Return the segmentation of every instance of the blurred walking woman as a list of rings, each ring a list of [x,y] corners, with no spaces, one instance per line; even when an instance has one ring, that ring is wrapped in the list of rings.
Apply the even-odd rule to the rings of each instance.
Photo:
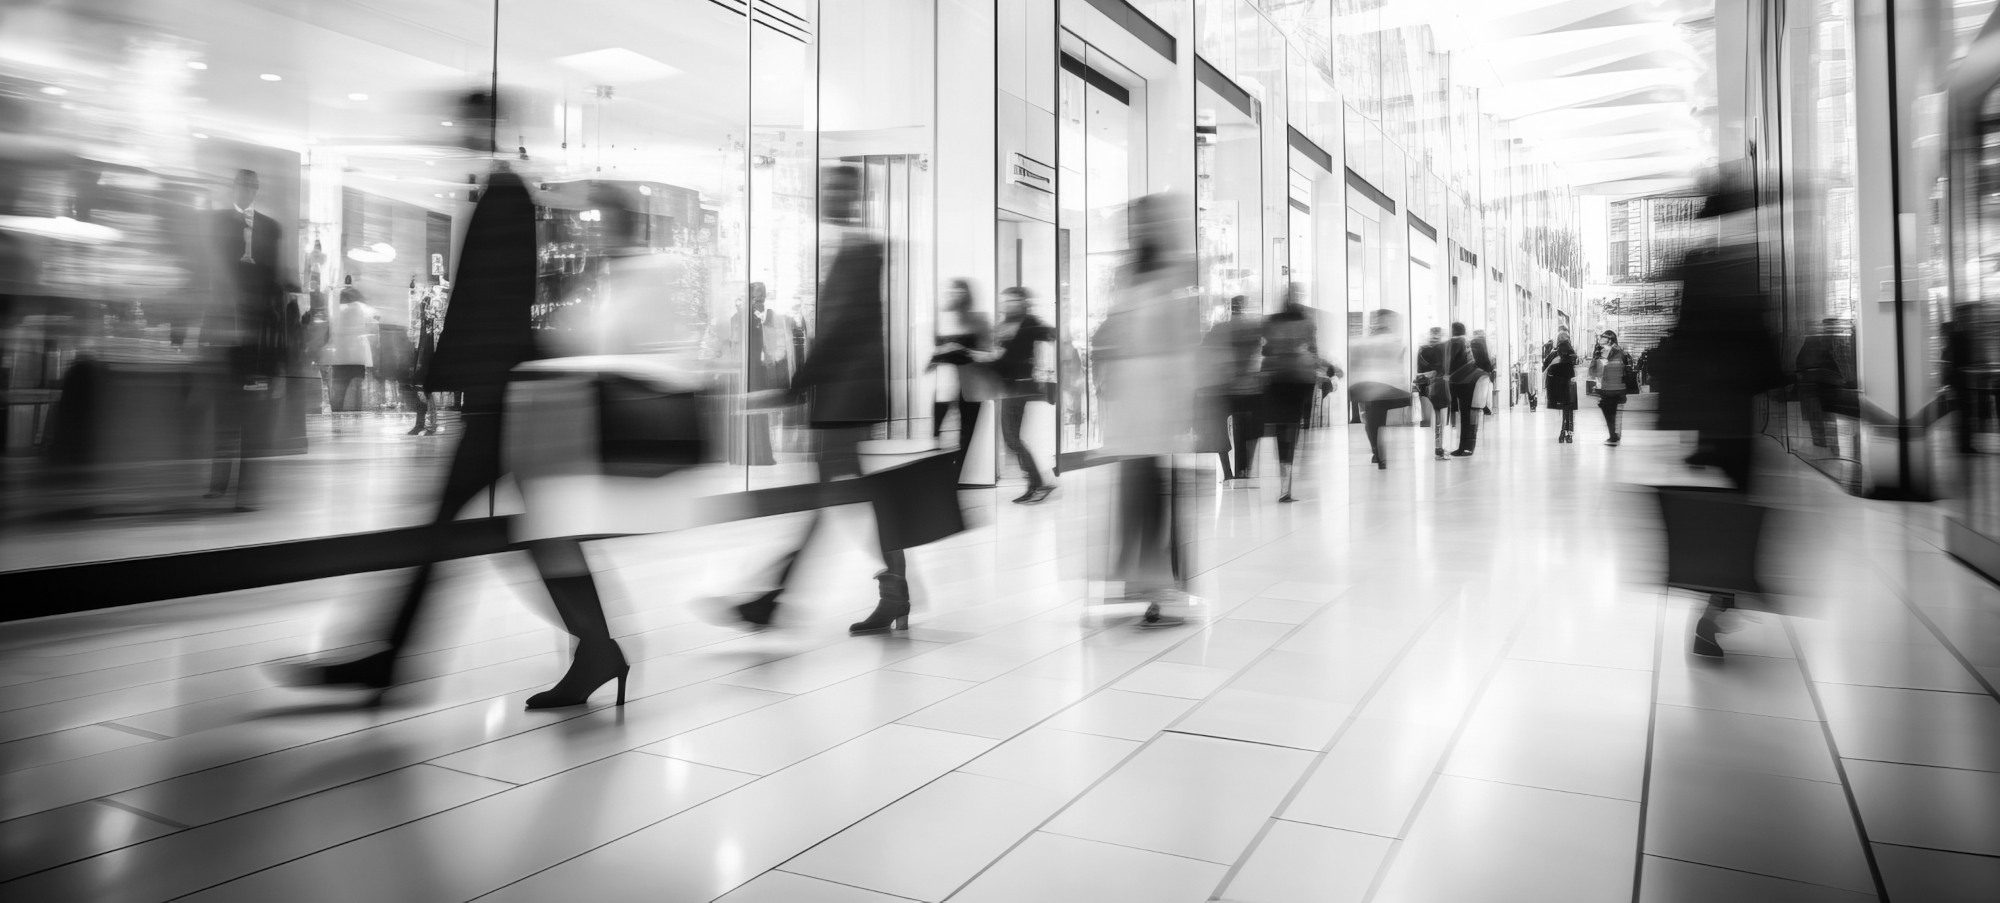
[[[1401,317],[1395,310],[1382,309],[1373,312],[1369,335],[1354,342],[1350,350],[1351,394],[1363,407],[1364,430],[1372,455],[1371,461],[1380,469],[1386,469],[1386,457],[1378,437],[1390,410],[1410,405],[1408,350],[1401,337]]]
[[[938,333],[932,363],[937,366],[938,386],[934,404],[933,439],[940,437],[947,412],[956,404],[958,412],[957,444],[961,454],[969,447],[979,418],[982,403],[994,397],[990,371],[975,365],[973,354],[987,350],[992,338],[992,326],[986,314],[973,309],[971,284],[965,279],[953,279],[950,284],[937,327]]]
[[[1577,408],[1577,396],[1575,384],[1577,356],[1574,346],[1567,334],[1562,334],[1545,354],[1542,363],[1545,382],[1545,393],[1549,410],[1561,410],[1562,418],[1558,439],[1558,443],[1573,443],[1574,415]]]
[[[1287,287],[1282,309],[1266,318],[1262,332],[1263,344],[1261,373],[1264,386],[1265,419],[1274,426],[1277,440],[1282,488],[1281,502],[1292,502],[1293,465],[1300,429],[1310,409],[1320,370],[1316,325],[1298,299],[1299,287],[1295,282]]]
[[[1052,368],[1043,365],[1044,360],[1053,361],[1048,351],[1055,339],[1055,330],[1031,312],[1031,294],[1023,287],[1012,287],[1002,293],[1003,321],[996,330],[996,351],[974,354],[975,359],[990,361],[1002,387],[1001,412],[1003,441],[1013,453],[1028,482],[1026,493],[1013,501],[1024,504],[1037,504],[1047,499],[1057,486],[1046,481],[1021,435],[1028,402],[1048,400],[1048,388],[1053,382]]]

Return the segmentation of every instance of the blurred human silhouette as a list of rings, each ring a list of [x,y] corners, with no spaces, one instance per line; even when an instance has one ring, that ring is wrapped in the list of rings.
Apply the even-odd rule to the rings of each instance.
[[[885,249],[882,240],[861,222],[861,175],[857,167],[829,166],[822,173],[821,210],[824,227],[833,234],[833,257],[820,291],[818,309],[820,324],[816,341],[794,375],[788,394],[792,401],[806,403],[817,440],[819,480],[823,482],[861,477],[860,444],[870,438],[874,425],[888,419],[888,354],[882,282]],[[851,634],[874,633],[907,628],[911,602],[905,550],[880,547],[884,568],[877,574],[878,604],[868,617],[849,626]],[[799,543],[774,565],[775,587],[742,595],[752,598],[728,606],[733,620],[755,629],[771,625],[776,617],[796,562],[826,521],[823,510],[814,509]]]
[[[1092,364],[1099,377],[1103,454],[1120,458],[1115,518],[1114,577],[1123,580],[1127,599],[1148,602],[1142,624],[1155,627],[1184,623],[1188,569],[1183,556],[1184,531],[1178,481],[1170,456],[1186,450],[1186,438],[1192,431],[1196,382],[1196,354],[1201,337],[1198,306],[1189,288],[1193,281],[1191,256],[1182,244],[1192,233],[1192,206],[1176,195],[1154,194],[1137,199],[1127,208],[1133,257],[1121,271],[1107,317],[1091,336]]]
[[[1480,379],[1491,380],[1495,365],[1487,352],[1483,341],[1475,341],[1468,336],[1464,323],[1454,321],[1451,325],[1451,337],[1447,345],[1447,360],[1450,397],[1459,432],[1458,447],[1449,454],[1456,457],[1469,457],[1475,453],[1482,406],[1475,403]]]
[[[1350,349],[1351,395],[1361,404],[1364,433],[1371,452],[1371,462],[1381,469],[1386,469],[1387,455],[1381,444],[1380,431],[1386,423],[1388,412],[1411,405],[1409,353],[1401,332],[1402,316],[1394,310],[1380,308],[1370,316],[1368,334],[1353,342]]]
[[[1954,437],[1958,451],[1963,454],[1977,454],[1974,438],[1987,424],[1990,402],[1978,391],[1974,369],[1978,364],[1971,321],[1976,314],[1976,305],[1962,302],[1956,306],[1953,316],[1943,324],[1944,345],[1941,363],[1941,379],[1948,392],[1954,423]]]
[[[367,371],[375,365],[378,340],[378,315],[373,307],[365,303],[359,290],[349,287],[340,291],[339,304],[331,316],[328,344],[322,353],[322,360],[331,370],[331,408],[336,414],[365,408],[367,393],[364,379]]]
[[[1282,309],[1265,318],[1262,328],[1261,375],[1264,386],[1265,417],[1275,431],[1279,461],[1281,489],[1279,502],[1293,502],[1293,466],[1301,427],[1308,415],[1321,368],[1316,325],[1300,299],[1300,287],[1293,283],[1287,286]]]
[[[1027,479],[1027,490],[1013,501],[1024,504],[1037,504],[1047,499],[1057,487],[1044,478],[1022,433],[1028,403],[1047,400],[1054,381],[1051,364],[1056,331],[1033,313],[1031,296],[1027,288],[1012,287],[1002,293],[1003,319],[995,331],[996,349],[975,353],[974,359],[989,363],[999,385],[1002,437]]]
[[[953,279],[948,286],[937,324],[937,336],[931,363],[935,366],[936,392],[933,408],[933,439],[941,436],[947,414],[955,407],[958,413],[957,446],[962,454],[969,448],[984,402],[998,397],[996,378],[990,369],[976,361],[974,354],[988,351],[994,335],[990,319],[985,312],[974,309],[971,284],[965,279]]]
[[[209,270],[213,280],[211,303],[201,323],[200,342],[222,373],[211,398],[215,448],[207,497],[220,498],[229,491],[233,471],[238,510],[254,509],[248,444],[254,441],[246,427],[253,421],[252,406],[269,400],[274,388],[273,380],[289,351],[285,343],[290,330],[283,313],[284,296],[280,268],[282,231],[276,220],[254,208],[261,184],[257,172],[239,169],[232,184],[231,206],[209,214],[214,261]]]
[[[426,374],[427,386],[435,391],[463,393],[460,439],[451,460],[426,542],[426,561],[417,567],[395,611],[382,650],[348,661],[291,666],[280,673],[288,682],[305,685],[354,686],[380,691],[395,684],[398,655],[410,642],[430,594],[435,563],[443,553],[441,530],[480,493],[494,486],[502,476],[503,402],[515,366],[540,356],[531,313],[537,296],[536,207],[522,178],[498,160],[472,214],[458,263],[451,317]],[[553,688],[528,698],[528,709],[583,705],[594,690],[615,678],[621,705],[629,667],[611,635],[580,545],[572,539],[531,542],[528,549],[565,628],[579,640],[569,669]],[[485,125],[493,103],[483,94],[469,97],[460,122],[472,146],[490,150]]]
[[[1620,411],[1628,395],[1636,390],[1636,373],[1629,355],[1618,341],[1617,332],[1607,330],[1600,335],[1602,355],[1598,392],[1598,403],[1605,420],[1609,436],[1605,444],[1616,447],[1623,440],[1620,425]]]
[[[1433,436],[1435,458],[1442,461],[1447,457],[1444,442],[1447,422],[1450,418],[1450,391],[1448,359],[1449,355],[1442,327],[1431,327],[1425,344],[1418,349],[1416,360],[1416,376],[1414,384],[1422,403],[1426,405],[1426,418],[1430,420]]]
[[[1708,178],[1711,190],[1700,216],[1718,220],[1719,244],[1690,250],[1683,266],[1683,294],[1677,323],[1653,355],[1659,401],[1659,429],[1696,431],[1698,445],[1690,464],[1717,466],[1727,479],[1739,509],[1745,509],[1753,485],[1756,397],[1785,383],[1774,336],[1767,322],[1769,300],[1758,287],[1758,256],[1755,244],[1754,195],[1743,179],[1719,175]],[[1719,615],[1736,606],[1735,592],[1715,591],[1693,631],[1692,653],[1719,658],[1724,652],[1716,639]],[[1669,545],[1675,543],[1670,521]]]
[[[1203,339],[1204,389],[1209,406],[1203,415],[1211,419],[1223,480],[1248,479],[1263,430],[1263,389],[1261,373],[1262,323],[1242,294],[1230,299],[1230,318],[1212,327]]]
[[[1835,418],[1836,414],[1858,415],[1857,406],[1851,398],[1855,372],[1853,349],[1847,321],[1838,317],[1826,317],[1816,332],[1803,340],[1794,361],[1794,370],[1802,417],[1806,420],[1813,444],[1839,455],[1839,431]],[[1947,331],[1947,345],[1951,337]]]
[[[1563,412],[1557,443],[1573,443],[1574,429],[1574,417],[1578,404],[1576,378],[1577,353],[1567,332],[1562,332],[1544,352],[1542,362],[1547,408]]]

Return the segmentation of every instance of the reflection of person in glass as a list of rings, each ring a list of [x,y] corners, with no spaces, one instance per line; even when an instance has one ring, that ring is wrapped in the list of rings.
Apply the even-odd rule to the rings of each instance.
[[[859,218],[862,184],[859,170],[851,166],[831,166],[823,172],[821,200],[822,218],[840,234],[835,252],[819,295],[819,328],[815,341],[793,378],[788,395],[807,404],[818,441],[819,480],[825,482],[861,476],[859,444],[870,438],[874,425],[889,419],[888,346],[885,330],[882,279],[885,251],[881,238],[863,229]],[[907,628],[911,600],[904,550],[881,548],[884,569],[876,575],[880,600],[866,619],[849,626],[851,634],[872,633]],[[758,629],[773,623],[796,561],[825,521],[824,510],[815,509],[797,546],[775,563],[776,586],[730,606],[729,615],[742,624]]]
[[[1847,321],[1837,317],[1823,318],[1821,330],[1803,340],[1794,362],[1801,412],[1808,425],[1814,446],[1828,448],[1831,454],[1839,455],[1839,432],[1833,416],[1837,413],[1858,414],[1843,403],[1854,383],[1853,347]]]
[[[983,402],[997,397],[996,387],[988,385],[990,370],[977,365],[973,354],[988,351],[992,340],[992,326],[986,313],[974,309],[971,284],[965,279],[953,279],[947,290],[937,325],[937,336],[931,361],[935,368],[937,393],[933,407],[933,439],[940,438],[947,413],[955,406],[958,413],[957,444],[962,454],[968,448],[974,434]]]
[[[1128,210],[1134,257],[1123,271],[1108,315],[1092,336],[1092,364],[1098,374],[1103,454],[1120,456],[1115,560],[1116,576],[1124,581],[1127,599],[1147,602],[1144,626],[1170,626],[1186,620],[1163,606],[1191,601],[1186,593],[1187,566],[1182,545],[1185,534],[1172,455],[1184,451],[1191,428],[1196,386],[1196,356],[1200,340],[1200,311],[1189,286],[1193,282],[1192,259],[1182,243],[1193,231],[1185,199],[1159,193],[1135,200]]]
[[[246,169],[236,173],[230,207],[213,212],[211,226],[216,256],[214,300],[201,325],[201,342],[222,364],[225,373],[215,401],[216,447],[207,497],[220,499],[228,490],[234,469],[239,509],[249,509],[250,470],[244,457],[245,427],[253,392],[269,398],[271,381],[288,350],[284,346],[288,329],[283,320],[283,285],[280,275],[281,228],[275,219],[254,209],[261,182],[256,172]]]
[[[745,350],[743,357],[748,374],[748,387],[751,392],[786,388],[789,383],[790,329],[785,317],[769,309],[766,286],[761,282],[751,282],[748,287],[749,317],[746,323],[741,307],[732,315],[731,328],[732,341],[741,341]]]
[[[501,160],[492,171],[472,215],[456,271],[451,312],[425,376],[427,389],[463,393],[462,433],[444,481],[432,526],[441,527],[502,476],[503,399],[514,367],[539,356],[532,318],[537,278],[536,209],[525,182]],[[578,641],[571,666],[555,687],[527,699],[529,709],[581,705],[603,684],[617,679],[620,705],[629,667],[610,632],[580,545],[574,539],[529,542],[531,556],[564,626]],[[411,578],[385,638],[387,648],[354,660],[290,667],[281,676],[291,683],[385,690],[395,683],[398,656],[409,644],[429,596],[434,563],[445,551],[437,545]],[[483,112],[457,117],[470,145],[491,152]],[[465,101],[469,112],[493,109],[487,95],[474,95]],[[424,541],[440,543],[434,530]]]
[[[328,344],[322,353],[322,359],[331,369],[331,408],[336,413],[359,410],[367,399],[365,385],[356,385],[375,364],[377,347],[379,317],[374,309],[363,301],[360,291],[348,286],[340,292],[339,305],[332,315]],[[353,402],[347,401],[350,391],[357,393]]]

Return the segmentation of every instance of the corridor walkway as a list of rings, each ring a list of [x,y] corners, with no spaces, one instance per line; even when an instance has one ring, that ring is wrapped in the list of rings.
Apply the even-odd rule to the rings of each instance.
[[[635,665],[628,706],[524,712],[521,699],[559,676],[567,651],[525,563],[504,557],[449,565],[444,610],[409,669],[420,678],[377,712],[345,707],[346,696],[273,687],[259,664],[340,644],[387,600],[397,573],[316,582],[0,628],[0,896],[10,900],[750,901],[1586,901],[1991,901],[2000,861],[2000,592],[1938,551],[1940,506],[1862,502],[1767,445],[1767,494],[1788,513],[1771,555],[1794,617],[1740,614],[1716,662],[1685,653],[1696,596],[1658,588],[1660,540],[1646,483],[1703,479],[1680,465],[1676,438],[1633,428],[1615,449],[1587,410],[1576,445],[1556,445],[1551,414],[1501,415],[1472,459],[1428,461],[1428,431],[1388,429],[1392,467],[1371,468],[1357,425],[1315,431],[1304,450],[1299,504],[1277,505],[1275,479],[1229,484],[1198,495],[1201,620],[1177,629],[1137,630],[1130,608],[1092,604],[1087,559],[1097,547],[1107,468],[1069,473],[1050,504],[1007,505],[1008,489],[965,494],[982,526],[911,556],[924,606],[907,636],[847,638],[843,626],[870,608],[873,565],[846,536],[809,559],[785,628],[751,636],[700,621],[698,598],[747,587],[797,524],[785,518],[592,545],[618,633]]]

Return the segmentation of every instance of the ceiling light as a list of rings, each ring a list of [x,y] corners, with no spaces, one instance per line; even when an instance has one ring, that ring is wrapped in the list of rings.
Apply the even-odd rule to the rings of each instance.
[[[358,93],[351,93],[347,96],[350,101],[366,101],[370,99],[368,94],[356,92]]]
[[[269,82],[276,82],[282,80],[282,76],[272,73],[264,73],[259,76],[260,79]]]
[[[206,133],[194,132],[191,137],[200,140],[204,140],[209,137]]]
[[[52,85],[41,88],[41,93],[53,96],[62,96],[68,93],[67,89],[57,86]]]
[[[205,62],[197,61],[190,61],[185,65],[192,70],[205,70],[209,67]]]
[[[444,127],[451,127],[454,125],[453,121],[448,120],[440,121],[440,125]]]
[[[610,84],[634,84],[666,78],[681,74],[681,69],[623,47],[603,49],[561,57],[554,60],[557,64]]]
[[[386,243],[378,242],[366,247],[352,248],[346,252],[346,256],[351,260],[364,263],[392,263],[396,258],[396,251],[394,247]]]

